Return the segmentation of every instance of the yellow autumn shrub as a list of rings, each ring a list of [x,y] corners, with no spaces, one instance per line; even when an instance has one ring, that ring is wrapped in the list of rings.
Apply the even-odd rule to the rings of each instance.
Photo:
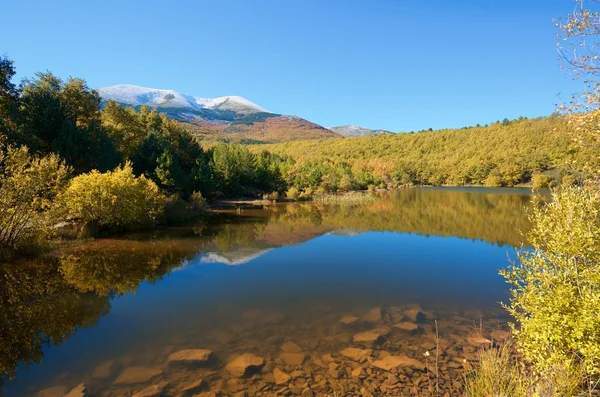
[[[156,184],[143,176],[137,177],[133,174],[131,164],[126,165],[105,173],[94,171],[73,178],[64,193],[59,197],[64,216],[68,220],[85,225],[91,225],[102,228],[122,228],[154,222],[164,209],[164,198]]]
[[[546,373],[558,365],[564,368],[583,367],[589,376],[597,377],[600,372],[600,192],[594,189],[579,187],[568,187],[555,192],[550,203],[536,207],[531,217],[532,225],[528,238],[534,249],[520,253],[520,262],[502,273],[512,286],[512,298],[508,309],[517,322],[512,327],[519,351],[538,373]]]

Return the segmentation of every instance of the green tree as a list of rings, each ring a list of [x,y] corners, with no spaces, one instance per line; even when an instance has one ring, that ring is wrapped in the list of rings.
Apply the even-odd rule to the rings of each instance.
[[[28,136],[33,151],[44,154],[55,152],[65,159],[78,173],[96,169],[103,171],[114,168],[121,160],[114,143],[101,124],[100,111],[100,99],[98,93],[88,87],[84,80],[71,78],[65,82],[50,73],[38,73],[34,79],[24,80],[21,86],[21,116],[23,132]]]
[[[0,135],[4,135],[10,144],[21,144],[25,143],[23,138],[20,134],[19,125],[19,92],[12,80],[16,72],[12,61],[5,56],[0,56]]]

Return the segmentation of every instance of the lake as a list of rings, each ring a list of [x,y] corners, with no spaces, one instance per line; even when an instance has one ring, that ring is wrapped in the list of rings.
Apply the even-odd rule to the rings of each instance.
[[[0,373],[6,374],[3,388],[6,396],[63,396],[73,389],[72,396],[130,396],[146,389],[140,396],[245,395],[436,395],[456,395],[461,387],[461,378],[481,347],[505,338],[509,318],[498,302],[509,300],[508,287],[497,271],[509,264],[529,227],[526,212],[532,198],[528,189],[442,188],[415,188],[377,194],[373,201],[359,205],[325,205],[314,203],[295,203],[217,212],[194,226],[162,229],[144,233],[69,245],[35,261],[1,267]]]

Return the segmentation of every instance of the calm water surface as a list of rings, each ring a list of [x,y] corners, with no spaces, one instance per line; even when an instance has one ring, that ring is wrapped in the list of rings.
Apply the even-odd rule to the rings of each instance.
[[[424,353],[431,350],[436,319],[443,346],[440,351],[441,371],[448,377],[443,390],[459,392],[451,382],[462,370],[460,362],[473,359],[476,348],[467,339],[474,334],[488,338],[494,330],[506,330],[507,317],[497,302],[508,300],[507,286],[498,274],[522,243],[521,233],[529,228],[525,213],[531,193],[523,189],[469,189],[423,188],[385,193],[369,204],[358,206],[323,206],[312,203],[283,205],[215,214],[202,224],[79,244],[65,248],[32,263],[0,267],[0,317],[0,373],[5,373],[4,392],[7,396],[61,395],[84,382],[88,396],[127,396],[156,384],[166,384],[163,395],[191,395],[201,390],[233,395],[241,390],[251,395],[296,395],[310,387],[316,395],[352,395],[364,387],[375,387],[390,374],[370,364],[391,354],[411,357],[429,365]],[[390,370],[401,379],[397,385],[377,388],[375,394],[406,395],[427,393],[427,370]],[[183,368],[168,366],[168,355],[176,351],[193,348],[213,350],[213,360],[205,365]],[[244,352],[265,358],[265,365],[250,377],[236,379],[223,366]],[[131,366],[155,370],[153,377],[125,383],[118,378]],[[296,364],[281,357],[281,345],[290,340],[300,346],[305,356]],[[346,347],[373,348],[368,360],[357,363],[339,354]],[[375,343],[355,342],[355,334],[375,329],[382,335]],[[290,381],[276,384],[273,373],[275,367],[293,375]],[[345,316],[363,317],[375,308],[376,314],[347,325],[338,321]],[[418,329],[409,332],[392,326],[400,322],[415,322]],[[183,391],[184,386],[201,378],[205,382],[192,392]],[[360,365],[371,371],[357,378],[349,373]],[[424,315],[412,321],[405,311],[417,308]]]

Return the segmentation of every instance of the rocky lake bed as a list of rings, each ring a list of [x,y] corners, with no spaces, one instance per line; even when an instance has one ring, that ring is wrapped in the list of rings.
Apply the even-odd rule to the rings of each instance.
[[[434,312],[425,310],[415,303],[398,306],[376,307],[361,313],[337,313],[320,306],[314,310],[321,315],[301,325],[287,322],[284,313],[270,310],[249,310],[241,313],[239,320],[226,327],[212,330],[201,336],[192,335],[186,340],[182,337],[162,346],[148,346],[144,354],[119,357],[99,363],[81,384],[81,376],[62,375],[46,388],[36,394],[40,397],[126,396],[143,397],[172,396],[411,396],[453,396],[462,394],[464,378],[477,360],[477,351],[502,342],[510,336],[506,323],[499,320],[500,313],[491,318],[476,310],[469,312]]]

